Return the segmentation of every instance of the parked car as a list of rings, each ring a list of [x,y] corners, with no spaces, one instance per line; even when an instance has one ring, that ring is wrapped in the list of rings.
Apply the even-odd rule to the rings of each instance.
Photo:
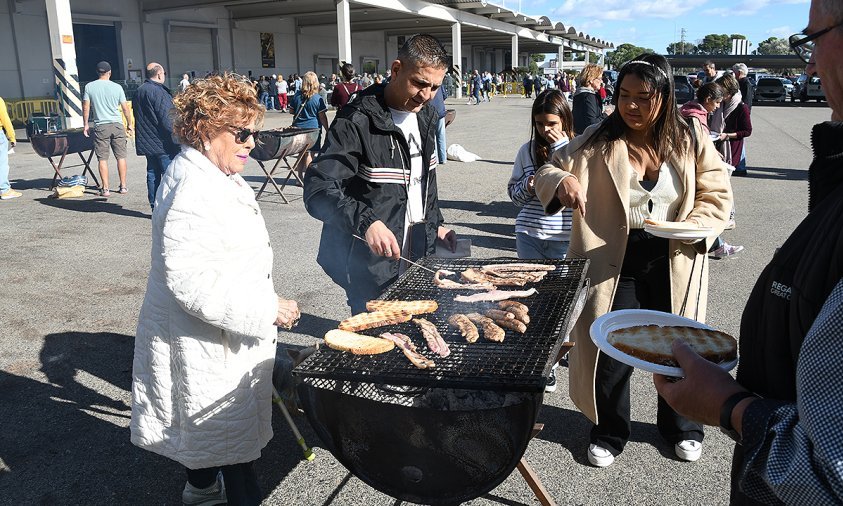
[[[695,98],[695,89],[692,85],[688,76],[682,75],[674,75],[675,96],[677,104],[681,105]]]
[[[763,77],[758,80],[755,90],[754,100],[759,102],[769,100],[779,102],[785,102],[787,95],[787,93],[783,84],[779,78],[771,77]]]
[[[797,99],[801,97],[802,91],[804,86],[808,79],[808,75],[804,73],[798,76],[794,82],[794,88],[791,94],[791,101],[795,101]]]
[[[784,77],[782,77],[778,79],[780,79],[785,89],[787,95],[791,97],[792,97],[793,92],[794,90],[794,86],[793,82],[789,79]]]
[[[819,102],[826,99],[825,93],[821,86],[820,77],[814,76],[807,80],[806,84],[803,88],[803,91],[800,100],[804,102],[804,101],[813,99]]]

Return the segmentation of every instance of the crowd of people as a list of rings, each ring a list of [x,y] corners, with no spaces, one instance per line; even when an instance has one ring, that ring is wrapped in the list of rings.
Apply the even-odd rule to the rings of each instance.
[[[273,249],[251,186],[241,176],[265,112],[283,104],[299,127],[321,129],[304,177],[304,206],[323,226],[316,262],[344,292],[352,315],[362,311],[415,260],[434,253],[437,244],[454,251],[458,241],[440,211],[436,173],[444,150],[436,135],[444,126],[444,89],[448,67],[447,51],[436,38],[422,33],[405,41],[384,82],[359,82],[352,66],[346,64],[331,78],[336,119],[327,124],[324,85],[314,72],[253,80],[232,74],[214,75],[185,84],[175,98],[164,85],[165,70],[150,62],[131,117],[120,88],[111,87],[108,63],[99,63],[100,81],[85,90],[84,115],[94,120],[93,134],[106,197],[109,148],[117,158],[121,194],[125,189],[125,137],[137,128],[138,153],[147,157],[149,198],[152,208],[152,263],[135,342],[131,436],[134,444],[177,461],[186,468],[184,504],[260,504],[261,497],[253,464],[272,435],[270,420],[276,327],[292,328],[300,316],[297,302],[278,296],[272,277]],[[752,132],[741,86],[745,67],[700,83],[694,102],[677,107],[671,66],[663,56],[643,53],[621,66],[609,105],[604,105],[602,67],[588,64],[572,83],[565,77],[549,88],[533,79],[529,138],[517,152],[506,190],[519,211],[513,227],[519,259],[584,258],[590,260],[588,299],[571,335],[577,344],[568,355],[571,399],[592,423],[586,457],[594,467],[612,466],[631,437],[630,367],[600,352],[588,336],[592,321],[611,310],[649,308],[705,321],[708,296],[708,257],[733,218],[733,197],[729,173],[745,159],[742,141]],[[823,81],[834,120],[814,126],[808,214],[759,277],[741,321],[741,361],[736,380],[677,340],[673,352],[687,375],[681,379],[653,376],[658,396],[657,427],[680,460],[695,461],[702,455],[705,425],[718,426],[736,440],[731,496],[732,504],[834,504],[843,500],[843,449],[837,428],[843,402],[838,384],[843,367],[838,339],[843,331],[843,177],[840,139],[843,116],[843,7],[832,0],[812,0],[809,26],[791,39],[794,50]],[[644,230],[645,220],[678,221],[715,231],[703,240],[663,239]],[[482,91],[494,76],[474,70],[470,84],[475,101],[489,99]],[[0,113],[0,148],[15,140]],[[128,125],[112,116],[123,106]]]

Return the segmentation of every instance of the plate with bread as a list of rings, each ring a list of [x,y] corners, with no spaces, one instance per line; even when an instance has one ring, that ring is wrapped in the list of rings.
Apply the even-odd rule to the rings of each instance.
[[[649,233],[657,237],[679,240],[699,240],[715,234],[714,230],[710,227],[702,227],[692,222],[670,222],[646,219],[644,223],[644,230]]]
[[[695,320],[664,312],[648,310],[631,309],[614,311],[597,318],[590,327],[591,339],[600,350],[609,356],[627,365],[650,372],[672,377],[683,377],[684,373],[677,365],[671,349],[672,342],[677,338],[682,339],[701,356],[728,371],[737,365],[737,342],[735,338]]]

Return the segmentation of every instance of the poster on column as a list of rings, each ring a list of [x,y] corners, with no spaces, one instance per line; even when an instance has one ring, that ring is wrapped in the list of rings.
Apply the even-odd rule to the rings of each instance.
[[[275,58],[274,35],[273,33],[260,33],[262,68],[275,68]]]

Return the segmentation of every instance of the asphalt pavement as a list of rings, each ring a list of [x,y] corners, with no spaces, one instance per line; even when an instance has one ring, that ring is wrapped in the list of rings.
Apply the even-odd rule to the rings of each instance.
[[[129,159],[128,194],[103,199],[90,190],[82,199],[58,200],[48,198],[53,169],[23,141],[10,158],[12,186],[23,192],[23,198],[0,202],[0,450],[0,504],[178,504],[186,475],[176,463],[132,446],[129,440],[133,338],[149,269],[150,215],[145,186],[145,160],[132,154]],[[567,397],[567,374],[560,368],[558,391],[547,396],[538,418],[546,427],[530,444],[525,456],[558,504],[727,504],[732,441],[715,429],[707,430],[702,459],[695,463],[679,462],[655,428],[656,398],[650,375],[636,371],[632,380],[633,435],[625,451],[609,469],[592,468],[586,461],[589,424]],[[741,312],[756,278],[773,253],[806,214],[811,125],[830,118],[830,110],[823,105],[756,105],[752,112],[754,131],[747,145],[749,176],[732,180],[737,206],[737,228],[724,234],[727,242],[747,247],[740,255],[711,263],[708,324],[738,336]],[[446,221],[462,237],[471,238],[475,257],[515,256],[514,220],[517,210],[506,197],[506,184],[516,152],[529,137],[529,100],[510,96],[472,107],[451,99],[448,106],[457,110],[456,122],[448,129],[448,144],[458,143],[484,159],[473,163],[450,162],[439,167],[440,202]],[[321,225],[304,211],[299,187],[286,187],[287,205],[275,193],[264,194],[260,201],[275,251],[274,278],[280,295],[298,300],[304,315],[295,333],[279,331],[279,343],[295,347],[313,344],[348,314],[342,291],[331,283],[315,262]],[[316,459],[307,463],[278,411],[273,421],[275,436],[256,465],[268,505],[394,505],[400,502],[374,490],[347,472],[322,445],[304,417],[295,418],[307,442],[315,447]],[[473,505],[531,505],[539,503],[517,471],[488,495],[466,503]],[[251,159],[244,175],[256,190],[265,179],[256,162]],[[268,113],[265,127],[289,125],[290,114]],[[116,165],[111,161],[111,188],[117,188]],[[80,173],[79,168],[67,168],[63,174]]]

